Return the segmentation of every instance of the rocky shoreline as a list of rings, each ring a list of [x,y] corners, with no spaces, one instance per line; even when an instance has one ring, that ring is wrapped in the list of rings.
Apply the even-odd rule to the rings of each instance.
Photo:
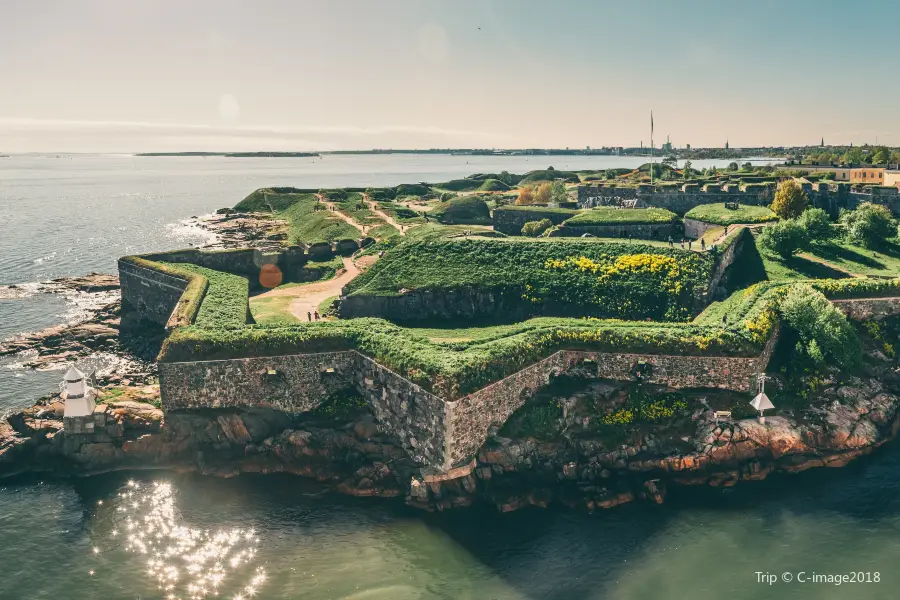
[[[843,466],[892,439],[900,428],[900,398],[875,378],[855,379],[823,390],[818,405],[798,418],[769,417],[763,425],[754,418],[717,423],[712,410],[700,409],[692,416],[697,428],[690,437],[668,438],[648,433],[638,444],[626,444],[612,450],[603,439],[586,437],[543,442],[532,439],[494,436],[471,463],[458,468],[448,478],[422,472],[391,437],[381,432],[370,413],[339,422],[310,415],[291,416],[268,410],[215,410],[162,412],[158,407],[158,386],[107,387],[96,412],[97,427],[92,435],[69,435],[63,430],[61,402],[54,395],[0,423],[0,478],[28,472],[51,473],[63,476],[86,476],[115,470],[168,469],[226,477],[247,473],[285,472],[309,477],[353,496],[404,497],[409,505],[428,510],[443,510],[485,502],[504,512],[530,505],[545,507],[554,502],[588,512],[637,500],[662,503],[669,485],[731,486],[743,481],[758,481],[775,472],[794,473],[812,468]]]

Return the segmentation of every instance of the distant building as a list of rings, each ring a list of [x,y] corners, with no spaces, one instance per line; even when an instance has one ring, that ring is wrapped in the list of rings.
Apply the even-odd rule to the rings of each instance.
[[[806,171],[810,173],[814,173],[835,172],[835,181],[843,182],[847,182],[851,181],[851,173],[852,169],[848,167],[839,167],[827,165],[814,165],[797,164],[778,167],[784,169]]]
[[[689,151],[691,150],[691,146],[690,144],[686,144],[686,150]]]
[[[725,145],[725,147],[724,147],[727,151],[729,148],[729,143],[727,139]]]
[[[900,169],[885,169],[883,179],[883,185],[888,186],[894,186],[900,188]]]
[[[850,183],[856,183],[883,184],[885,177],[885,169],[876,167],[861,167],[850,169]]]

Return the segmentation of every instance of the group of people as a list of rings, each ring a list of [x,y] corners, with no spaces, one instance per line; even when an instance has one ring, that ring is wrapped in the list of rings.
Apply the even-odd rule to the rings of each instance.
[[[316,321],[320,320],[320,316],[317,310],[313,312],[312,313],[308,311],[307,316],[308,314],[308,320],[311,322],[314,318]]]
[[[681,248],[691,250],[693,239],[686,239],[682,237],[680,243]],[[706,250],[706,245],[705,241],[702,237],[700,240],[701,250],[704,251]],[[670,247],[674,247],[674,241],[671,235],[668,238],[668,243]]]

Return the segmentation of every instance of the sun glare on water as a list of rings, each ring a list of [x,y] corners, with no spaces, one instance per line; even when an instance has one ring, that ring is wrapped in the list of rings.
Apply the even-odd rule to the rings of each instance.
[[[220,597],[238,600],[249,600],[258,594],[266,579],[266,573],[262,567],[253,568],[259,539],[254,529],[208,530],[188,527],[178,521],[172,485],[164,482],[144,484],[129,480],[126,490],[119,493],[116,512],[117,526],[109,532],[114,540],[124,538],[124,549],[146,560],[146,575],[159,587],[160,597],[166,600],[197,600]],[[101,551],[94,547],[94,555]]]

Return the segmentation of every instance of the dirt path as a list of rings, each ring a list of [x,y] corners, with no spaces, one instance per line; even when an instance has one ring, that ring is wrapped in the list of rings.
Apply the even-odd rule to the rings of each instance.
[[[342,288],[361,272],[352,259],[343,257],[344,269],[340,270],[334,278],[328,280],[274,289],[254,297],[263,298],[281,296],[294,297],[289,306],[290,312],[298,319],[304,322],[308,321],[307,312],[314,313],[318,308],[319,304],[328,298],[340,295]]]
[[[396,229],[402,237],[406,235],[403,226],[398,223],[393,217],[376,208],[377,204],[369,198],[368,194],[363,194],[364,203],[368,206],[370,210]]]
[[[326,205],[330,213],[342,219],[358,230],[365,236],[367,232],[366,228],[350,217],[338,211],[338,208],[335,203],[328,200],[321,194],[316,194],[319,202]]]
[[[722,234],[711,242],[707,242],[707,249],[712,245],[718,245],[729,235],[735,232],[735,230],[740,228],[759,229],[766,225],[762,223],[756,223],[754,224],[737,224],[729,225],[726,230],[724,230]]]

